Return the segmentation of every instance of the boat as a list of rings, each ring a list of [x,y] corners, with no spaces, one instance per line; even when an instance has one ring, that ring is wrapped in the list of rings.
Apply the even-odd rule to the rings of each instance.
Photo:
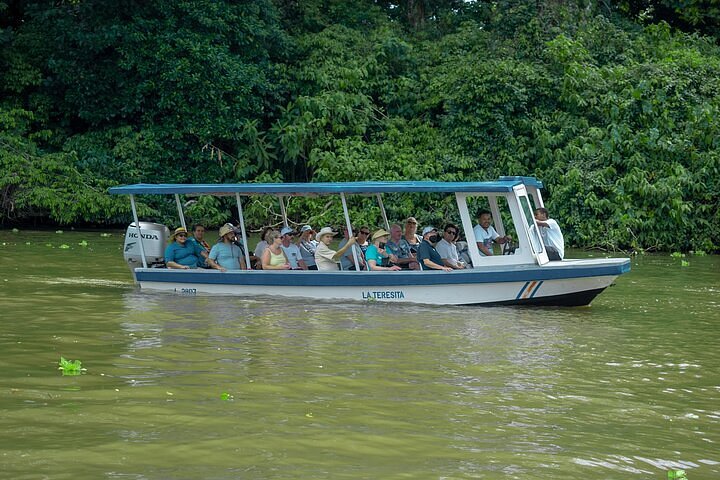
[[[129,195],[134,222],[128,226],[125,237],[125,256],[136,283],[143,290],[174,292],[181,295],[224,295],[254,297],[268,296],[293,298],[309,301],[345,301],[447,305],[499,305],[586,306],[621,275],[631,270],[628,258],[602,258],[549,260],[533,215],[534,208],[543,207],[542,182],[533,177],[505,177],[485,182],[379,181],[325,183],[157,184],[137,184],[109,188],[109,194]],[[410,194],[429,192],[454,196],[468,245],[469,268],[448,272],[435,270],[386,272],[370,271],[267,271],[259,270],[223,271],[203,269],[179,270],[165,268],[162,257],[170,231],[165,225],[139,221],[135,195],[174,195],[181,225],[186,227],[181,196],[235,196],[243,244],[248,245],[243,210],[243,199],[251,196],[270,195],[278,198],[283,221],[287,227],[286,200],[294,196],[324,197],[333,196],[340,198],[348,231],[352,234],[348,203],[357,195],[376,197],[385,226],[389,231],[389,224],[383,202],[383,194],[395,193]],[[512,255],[482,256],[475,242],[472,219],[468,207],[468,199],[484,197],[490,207],[498,234],[506,234],[499,205],[512,221],[517,238],[517,245]],[[249,252],[245,248],[245,263],[250,266]]]

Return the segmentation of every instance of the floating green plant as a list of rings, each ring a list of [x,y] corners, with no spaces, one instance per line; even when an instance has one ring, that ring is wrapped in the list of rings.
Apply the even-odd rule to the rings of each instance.
[[[684,267],[688,267],[690,265],[689,261],[683,260],[681,262],[681,266]]]
[[[696,256],[705,256],[708,254],[705,251],[701,250],[697,250],[692,253]]]
[[[683,470],[671,470],[667,472],[667,476],[668,480],[687,480],[686,472]]]
[[[70,247],[70,246],[66,244],[63,244],[58,247],[58,248],[63,249],[69,249]]]
[[[680,258],[685,257],[685,254],[684,254],[680,252],[672,252],[670,256],[673,258]]]
[[[103,237],[109,237],[113,235],[110,233],[101,233],[100,236]]]
[[[88,246],[88,242],[86,240],[82,240],[82,241],[78,243],[78,245],[84,247]]]
[[[54,233],[58,234],[62,234],[64,233],[63,230],[58,230]]]
[[[79,375],[87,369],[82,368],[82,364],[80,360],[67,360],[61,355],[58,369],[61,370],[63,375]]]
[[[12,233],[19,233],[19,230],[17,228],[13,228],[12,231]]]
[[[232,395],[227,392],[223,392],[220,397],[222,400],[227,401],[233,400],[234,398]]]

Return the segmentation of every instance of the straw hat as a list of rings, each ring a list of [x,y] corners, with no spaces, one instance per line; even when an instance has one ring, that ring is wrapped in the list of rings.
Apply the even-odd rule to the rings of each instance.
[[[316,240],[319,242],[323,236],[328,235],[328,234],[333,236],[337,235],[337,232],[334,232],[331,227],[323,227],[316,235]]]
[[[372,236],[372,241],[374,241],[379,238],[390,235],[390,233],[383,229],[378,229]]]
[[[175,240],[175,238],[178,234],[183,233],[187,235],[188,233],[187,229],[184,227],[178,227],[178,229],[177,227],[171,236],[170,235],[170,240],[171,242]]]
[[[226,223],[220,228],[219,233],[219,238],[222,239],[226,234],[235,232],[235,230],[234,226],[228,223]]]

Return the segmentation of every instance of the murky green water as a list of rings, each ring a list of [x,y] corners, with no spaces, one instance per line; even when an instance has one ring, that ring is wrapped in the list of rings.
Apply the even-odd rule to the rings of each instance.
[[[250,301],[224,297],[189,298],[136,292],[122,258],[120,233],[104,238],[97,232],[0,232],[0,419],[0,478],[219,479],[662,479],[669,468],[685,468],[689,480],[720,478],[720,257],[688,257],[689,267],[665,255],[634,258],[632,269],[588,308],[556,309],[485,308],[441,308]],[[63,378],[56,367],[60,356],[82,360],[86,375]]]

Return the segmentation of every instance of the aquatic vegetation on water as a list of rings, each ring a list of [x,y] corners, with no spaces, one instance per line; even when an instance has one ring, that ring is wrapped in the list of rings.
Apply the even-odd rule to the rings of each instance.
[[[83,240],[77,244],[80,246],[85,247],[89,244],[88,243],[86,240]]]
[[[82,364],[80,360],[67,360],[61,355],[58,369],[62,371],[62,375],[80,375],[81,373],[86,371],[86,369],[82,368]]]
[[[689,262],[690,261],[682,260],[681,262],[681,266],[684,267],[688,267],[690,265]]]
[[[232,395],[227,392],[223,392],[220,397],[222,401],[223,400],[226,401],[233,400],[234,398]]]
[[[685,254],[680,252],[673,252],[669,255],[673,258],[681,258],[685,257]]]
[[[668,480],[687,480],[686,472],[683,470],[671,470],[667,472],[667,476]]]
[[[70,246],[66,244],[63,244],[58,247],[58,248],[63,249],[69,249],[70,247]]]

